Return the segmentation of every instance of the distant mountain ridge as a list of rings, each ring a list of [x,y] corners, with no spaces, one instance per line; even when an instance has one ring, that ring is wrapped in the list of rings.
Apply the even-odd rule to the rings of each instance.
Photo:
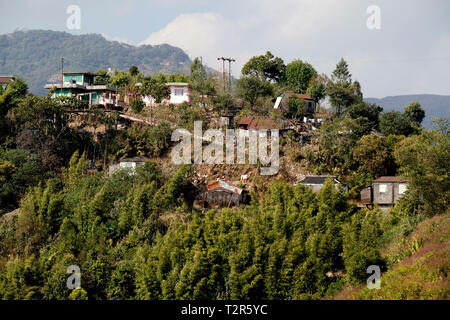
[[[414,95],[410,95],[388,96],[380,99],[378,98],[365,98],[364,101],[371,103],[375,103],[383,107],[384,111],[390,111],[394,110],[402,112],[404,111],[404,107],[408,105],[412,102],[419,102],[425,111],[426,116],[423,122],[424,127],[428,128],[432,128],[432,119],[436,117],[446,118],[450,119],[450,96],[445,95],[425,94],[418,94]]]
[[[88,71],[95,72],[100,68],[105,69],[109,68],[121,70],[128,70],[131,65],[136,65],[143,74],[154,74],[159,72],[168,73],[189,73],[192,62],[190,58],[182,49],[165,44],[153,46],[149,45],[135,46],[105,39],[102,35],[96,34],[73,35],[65,32],[42,30],[31,30],[27,31],[16,31],[12,33],[0,35],[0,75],[13,75],[23,77],[27,82],[32,93],[38,95],[48,92],[43,87],[50,78],[61,71],[61,57],[64,57],[64,69],[68,71]]]

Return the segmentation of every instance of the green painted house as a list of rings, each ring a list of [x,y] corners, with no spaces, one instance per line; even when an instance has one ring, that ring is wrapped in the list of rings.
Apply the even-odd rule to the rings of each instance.
[[[61,96],[72,97],[76,97],[82,100],[89,102],[89,106],[102,105],[105,107],[117,106],[119,100],[118,89],[105,85],[94,85],[94,78],[96,74],[88,72],[63,72],[63,84],[61,87],[61,83],[48,84],[44,85],[46,89],[52,90],[51,97],[57,97]]]

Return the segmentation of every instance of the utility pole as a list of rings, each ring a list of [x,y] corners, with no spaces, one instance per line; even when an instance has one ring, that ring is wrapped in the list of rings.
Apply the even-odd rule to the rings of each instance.
[[[222,74],[223,87],[224,91],[225,91],[227,83],[228,83],[229,90],[231,90],[231,62],[233,62],[236,60],[232,58],[227,58],[221,57],[216,59],[221,60],[223,61]],[[225,80],[225,61],[229,61],[228,77],[228,81]]]
[[[63,72],[64,68],[64,59],[62,56],[61,61],[61,98],[63,94],[63,86],[64,78],[63,74],[64,70]]]
[[[222,60],[223,63],[222,68],[222,75],[223,89],[225,92],[225,62],[226,58],[222,57],[221,58],[217,58],[218,60]]]
[[[235,62],[235,59],[229,58],[228,57],[229,66],[228,73],[229,73],[228,77],[229,83],[229,89],[231,92],[231,62]]]

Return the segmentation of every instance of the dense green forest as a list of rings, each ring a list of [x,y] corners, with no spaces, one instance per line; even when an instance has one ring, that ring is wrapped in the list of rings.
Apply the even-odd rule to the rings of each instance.
[[[99,34],[73,35],[69,33],[46,30],[30,30],[28,31],[19,31],[9,34],[0,35],[0,74],[21,76],[26,79],[32,93],[36,95],[46,94],[47,90],[43,87],[52,76],[61,72],[61,57],[65,58],[65,70],[74,72],[89,71],[94,71],[101,68],[108,69],[128,70],[131,65],[137,65],[145,74],[155,74],[159,72],[168,73],[188,73],[192,62],[187,55],[180,49],[166,44],[154,46],[144,45],[138,47],[113,41],[109,41]]]
[[[194,62],[187,80],[192,88],[191,105],[161,106],[155,116],[164,120],[153,126],[133,124],[124,129],[117,128],[117,113],[94,110],[82,125],[71,126],[70,110],[86,107],[79,101],[71,98],[54,99],[29,95],[27,84],[19,78],[0,93],[0,299],[318,299],[333,295],[345,286],[366,283],[368,265],[379,265],[383,271],[390,270],[405,253],[382,251],[396,239],[405,239],[420,222],[433,216],[448,215],[450,151],[450,125],[447,119],[436,119],[433,130],[425,130],[421,125],[425,113],[417,102],[404,107],[404,112],[385,112],[378,106],[364,102],[359,82],[353,80],[346,62],[342,59],[331,76],[319,75],[310,64],[297,59],[287,65],[269,52],[252,58],[244,67],[233,97],[230,92],[222,92],[215,78],[207,75],[198,58]],[[278,93],[287,90],[306,92],[319,102],[327,94],[333,106],[332,110],[317,109],[316,113],[328,118],[307,143],[302,144],[292,131],[283,137],[281,151],[284,161],[305,165],[311,173],[336,174],[349,188],[348,193],[329,182],[317,193],[300,184],[295,187],[278,176],[272,177],[250,194],[251,201],[238,207],[200,211],[193,207],[195,166],[164,166],[156,161],[170,152],[171,126],[191,128],[194,121],[233,106],[241,108],[237,117],[248,115],[263,115],[275,118],[302,118],[305,113],[303,101],[290,99],[288,111],[272,110],[266,106]],[[357,208],[353,203],[362,188],[381,175],[404,175],[414,179],[407,191],[388,214],[383,214],[376,204],[373,210]],[[138,77],[144,84],[141,90],[167,94],[161,84],[167,80],[162,74],[145,77],[134,67],[109,77],[101,71],[97,82],[117,82],[125,92]],[[125,169],[108,175],[107,165],[125,157],[144,154],[155,159],[137,168],[135,174]],[[67,289],[67,268],[72,264],[81,268],[81,289]],[[152,112],[134,103],[130,107],[137,115]],[[92,133],[82,130],[86,126],[97,127],[103,125],[105,130]],[[448,298],[449,290],[441,290],[436,297]],[[448,275],[448,263],[441,274]]]
[[[106,178],[104,174],[86,175],[86,161],[75,153],[62,179],[51,179],[35,188],[22,200],[21,213],[16,221],[2,224],[2,257],[9,257],[0,281],[0,295],[4,298],[30,298],[59,299],[87,297],[97,299],[303,299],[318,298],[343,284],[335,273],[346,269],[349,280],[357,283],[366,278],[366,265],[384,263],[378,253],[379,246],[393,232],[410,232],[417,219],[411,202],[388,218],[383,218],[378,211],[357,210],[347,204],[345,195],[329,182],[317,195],[305,186],[294,187],[281,182],[274,183],[268,191],[264,200],[256,201],[241,209],[225,209],[219,212],[212,210],[203,214],[191,210],[182,197],[188,190],[189,167],[181,167],[170,179],[165,179],[154,164],[146,163],[134,177],[123,171]],[[65,286],[67,278],[66,269],[68,265],[79,265],[82,271],[82,289],[69,292]]]

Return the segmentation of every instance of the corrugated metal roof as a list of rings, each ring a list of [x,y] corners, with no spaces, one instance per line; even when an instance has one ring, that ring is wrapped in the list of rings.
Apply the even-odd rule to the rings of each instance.
[[[241,117],[239,124],[242,125],[246,125],[249,130],[261,130],[278,129],[282,129],[285,127],[283,121],[269,118],[246,117],[243,117],[242,119]]]
[[[118,91],[118,89],[117,88],[105,85],[93,85],[91,86],[86,86],[86,89],[91,90],[109,90]]]
[[[335,183],[340,183],[336,178],[336,176],[306,176],[304,179],[297,182],[296,183],[296,184],[300,183],[305,184],[323,184],[325,183],[327,179],[333,179],[331,180]]]
[[[188,86],[188,83],[184,82],[169,82],[165,84],[168,86]]]
[[[85,75],[96,76],[97,74],[90,72],[74,72],[66,71],[68,72],[63,72],[64,75],[69,74]]]
[[[252,117],[244,117],[240,119],[240,124],[243,125],[248,125],[252,122],[254,118]]]
[[[258,118],[260,119],[255,119],[249,124],[248,129],[254,130],[269,129],[282,129],[283,126],[281,122],[268,118]]]
[[[146,162],[150,160],[149,158],[143,156],[139,156],[139,155],[131,158],[127,158],[120,160],[121,163],[126,162]]]
[[[378,183],[389,182],[393,183],[398,182],[396,183],[403,182],[411,182],[411,178],[406,177],[388,176],[384,176],[372,181],[374,182],[372,183]]]
[[[10,76],[0,76],[0,83],[3,84],[8,84],[12,82],[14,82],[15,78],[16,77]]]
[[[306,94],[302,94],[291,92],[285,92],[284,94],[289,97],[295,97],[300,99],[309,100],[313,100],[310,96]]]
[[[63,88],[74,88],[85,89],[87,88],[83,85],[75,83],[64,83],[63,86]],[[57,88],[61,88],[61,83],[56,83],[54,84],[46,84],[44,87],[44,88],[49,89],[56,87]]]
[[[240,195],[242,192],[244,190],[240,188],[229,183],[229,182],[222,180],[217,180],[219,181],[215,181],[208,184],[207,187],[208,190],[222,189],[229,192],[235,193]]]

